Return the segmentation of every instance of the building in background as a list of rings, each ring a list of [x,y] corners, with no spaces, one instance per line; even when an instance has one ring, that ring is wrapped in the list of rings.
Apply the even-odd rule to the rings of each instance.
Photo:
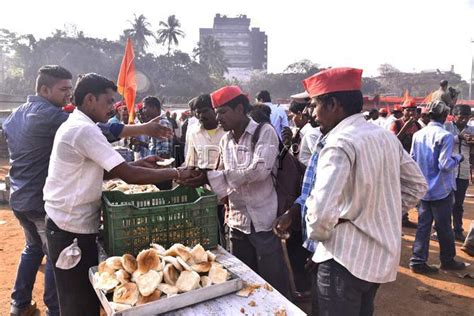
[[[251,19],[244,15],[231,18],[224,15],[215,14],[213,28],[200,28],[200,42],[206,37],[211,36],[220,43],[223,49],[224,53],[229,65],[227,77],[230,78],[234,77],[240,80],[248,80],[252,71],[257,70],[266,72],[267,68],[267,35],[258,28],[250,28]]]

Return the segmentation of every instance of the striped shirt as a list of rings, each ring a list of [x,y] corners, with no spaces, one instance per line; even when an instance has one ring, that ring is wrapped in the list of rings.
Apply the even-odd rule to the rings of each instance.
[[[427,184],[419,168],[392,133],[366,122],[362,114],[355,114],[343,120],[325,136],[326,144],[319,155],[316,180],[312,191],[306,202],[308,210],[307,221],[309,238],[320,241],[312,261],[319,262],[332,258],[347,269],[357,278],[376,283],[395,281],[400,257],[401,245],[401,221],[402,209],[413,208],[426,191]],[[343,223],[338,224],[339,219],[346,219]]]

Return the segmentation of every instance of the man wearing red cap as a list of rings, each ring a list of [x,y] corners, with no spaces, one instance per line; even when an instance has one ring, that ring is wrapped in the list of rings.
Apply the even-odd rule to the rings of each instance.
[[[318,146],[313,187],[305,203],[307,208],[306,225],[309,238],[317,243],[316,250],[312,260],[319,264],[317,272],[312,274],[316,285],[319,313],[323,315],[372,315],[375,295],[380,284],[396,280],[401,248],[401,219],[402,209],[413,208],[426,191],[426,182],[418,167],[394,135],[367,122],[360,113],[363,102],[361,88],[362,70],[350,68],[332,68],[318,73],[304,80],[303,84],[310,95],[314,114],[319,122],[323,135],[318,142]]]
[[[388,110],[385,108],[380,108],[378,112],[379,114],[378,118],[375,120],[371,121],[371,123],[372,123],[379,126],[383,128],[385,128],[386,123],[388,114]]]
[[[391,114],[386,120],[384,128],[387,128],[385,129],[389,130],[392,123],[397,120],[401,118],[403,115],[401,106],[399,104],[395,104],[391,112]]]
[[[238,86],[227,86],[211,93],[211,102],[216,112],[219,125],[226,131],[219,144],[220,157],[218,170],[203,171],[202,177],[184,182],[188,185],[198,186],[208,182],[220,200],[228,197],[229,209],[228,221],[231,252],[260,275],[280,292],[284,295],[288,295],[288,272],[284,262],[281,244],[277,237],[272,233],[272,224],[277,215],[277,194],[273,183],[272,172],[276,164],[279,147],[279,140],[274,128],[269,123],[260,126],[247,115],[250,109],[249,101]],[[255,135],[258,127],[260,129],[257,140]]]
[[[403,112],[403,117],[395,121],[391,124],[389,128],[398,138],[402,144],[404,149],[409,153],[411,149],[412,139],[414,133],[421,129],[419,125],[415,116],[417,110],[416,103],[414,99],[409,99],[404,102],[402,106]]]

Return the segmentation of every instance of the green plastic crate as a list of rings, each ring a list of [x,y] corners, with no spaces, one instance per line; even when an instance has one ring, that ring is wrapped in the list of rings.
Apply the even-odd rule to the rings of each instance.
[[[103,192],[102,199],[102,207],[104,226],[103,236],[105,249],[108,255],[122,255],[126,253],[136,255],[143,249],[149,248],[150,243],[157,243],[167,248],[178,242],[191,247],[199,243],[207,249],[216,247],[218,238],[217,201],[216,195],[211,191],[201,188],[196,189],[182,186],[177,186],[174,190],[127,195],[118,191]]]

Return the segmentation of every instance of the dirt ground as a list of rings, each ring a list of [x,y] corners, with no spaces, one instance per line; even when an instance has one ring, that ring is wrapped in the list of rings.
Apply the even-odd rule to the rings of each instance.
[[[404,234],[402,246],[402,253],[397,280],[392,283],[382,285],[377,293],[375,315],[415,315],[419,316],[426,315],[474,315],[474,279],[463,279],[452,273],[441,272],[437,275],[431,276],[414,275],[407,267],[415,234],[415,229],[404,229]],[[0,316],[8,315],[11,291],[15,277],[17,264],[24,244],[24,237],[23,232],[7,204],[0,207],[0,208]],[[42,299],[44,280],[44,264],[38,274],[32,298],[37,302],[43,316],[45,308]],[[470,221],[474,219],[474,198],[466,198],[465,206],[464,229],[468,229]],[[439,250],[438,243],[431,241],[430,246],[430,264],[439,264]],[[473,264],[468,269],[474,272],[474,258],[468,256],[458,248],[462,245],[457,241],[456,245],[458,259]],[[409,217],[416,222],[416,212],[412,211]],[[474,194],[474,187],[470,187],[469,193]],[[0,168],[0,178],[4,173],[4,169]]]

